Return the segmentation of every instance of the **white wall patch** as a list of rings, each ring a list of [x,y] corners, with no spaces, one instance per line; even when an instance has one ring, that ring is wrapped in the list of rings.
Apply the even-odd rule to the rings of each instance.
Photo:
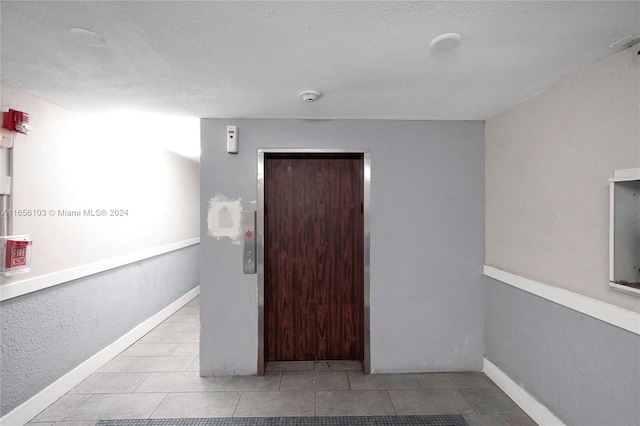
[[[209,235],[219,238],[224,237],[228,237],[235,243],[239,243],[241,228],[241,211],[242,213],[241,199],[232,200],[220,194],[216,194],[209,202],[207,221]]]

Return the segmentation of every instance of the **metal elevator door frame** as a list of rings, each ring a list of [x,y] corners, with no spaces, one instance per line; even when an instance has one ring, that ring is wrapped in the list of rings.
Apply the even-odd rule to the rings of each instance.
[[[257,221],[256,225],[257,249],[258,299],[258,342],[257,369],[258,375],[265,375],[265,308],[264,304],[265,264],[264,206],[265,202],[265,156],[269,154],[363,154],[363,225],[364,311],[364,352],[363,369],[365,374],[369,374],[371,370],[370,359],[370,197],[371,175],[371,156],[369,150],[329,149],[258,149],[257,154]]]

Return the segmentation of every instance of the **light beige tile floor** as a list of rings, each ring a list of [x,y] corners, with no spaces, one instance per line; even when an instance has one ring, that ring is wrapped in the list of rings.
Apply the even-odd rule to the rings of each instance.
[[[199,299],[196,298],[130,347],[125,350],[29,422],[33,426],[95,426],[100,419],[133,418],[319,416],[462,414],[471,426],[536,425],[529,417],[483,374],[478,372],[456,373],[390,374],[363,375],[361,363],[352,361],[330,361],[276,362],[268,363],[265,377],[241,376],[205,378],[199,376]]]

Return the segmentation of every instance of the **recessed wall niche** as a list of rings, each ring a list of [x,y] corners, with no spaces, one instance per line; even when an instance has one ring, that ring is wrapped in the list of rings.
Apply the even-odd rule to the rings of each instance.
[[[610,185],[610,285],[616,289],[640,295],[640,168],[615,171],[614,178],[609,180]]]

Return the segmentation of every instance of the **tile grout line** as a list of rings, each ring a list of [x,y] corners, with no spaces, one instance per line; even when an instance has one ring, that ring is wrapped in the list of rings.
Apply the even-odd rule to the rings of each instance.
[[[85,403],[94,395],[92,394],[83,394],[89,396],[79,405],[75,408],[61,420],[59,420],[59,422],[64,422],[69,417]],[[55,425],[58,421],[53,421],[54,425]],[[61,398],[56,401],[56,402],[59,401],[62,397]],[[51,407],[52,404],[47,408]],[[42,412],[39,414],[38,415],[42,414]],[[65,396],[67,395],[66,393]],[[43,412],[45,411],[44,409]]]
[[[460,390],[462,388],[456,388],[455,391],[459,393],[471,408],[473,410],[474,414],[480,415],[484,414],[476,410],[476,409],[471,403]]]
[[[244,393],[244,391],[240,391],[240,394],[236,403],[232,414],[231,417],[234,418],[236,417],[236,412],[239,405],[241,399]]]
[[[391,397],[391,393],[390,395],[389,390],[385,390],[386,393],[391,403],[392,407],[394,410],[396,416],[399,416],[398,410],[397,410],[392,398]]]
[[[173,356],[174,353],[180,348],[181,344],[177,344],[176,348],[172,351],[171,352],[168,356]]]
[[[509,424],[511,424],[507,418],[505,417],[504,413],[500,413],[500,416]]]
[[[417,375],[414,373],[412,373],[410,374],[418,385],[418,388],[415,390],[419,390],[423,389],[421,384],[419,380],[418,379]]]
[[[149,372],[146,377],[142,380],[138,386],[136,386],[132,392],[129,393],[133,394],[136,393],[136,392],[145,381],[149,378],[152,373],[153,372]]]
[[[169,392],[165,393],[164,392],[164,396],[162,399],[158,404],[152,411],[147,418],[147,419],[151,419],[151,418],[156,411],[157,411],[161,404],[165,401],[169,394]]]

